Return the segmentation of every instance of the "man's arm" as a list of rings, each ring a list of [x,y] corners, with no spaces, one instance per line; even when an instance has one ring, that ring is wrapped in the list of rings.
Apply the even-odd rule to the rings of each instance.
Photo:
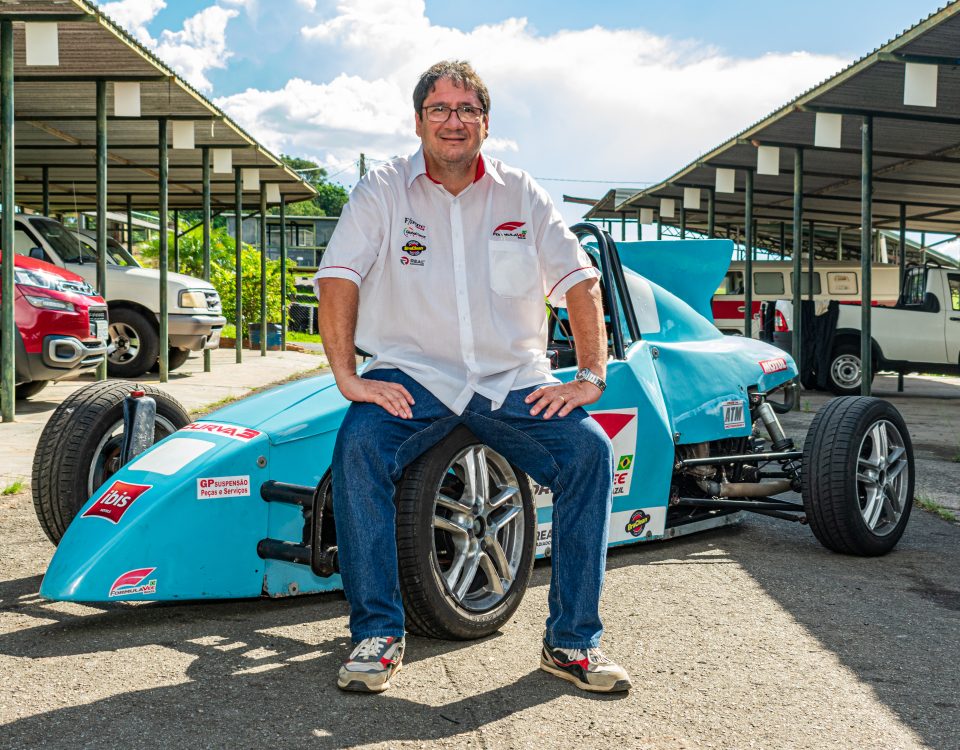
[[[393,415],[407,419],[413,416],[410,407],[415,400],[402,385],[360,378],[356,371],[355,334],[359,302],[359,288],[351,281],[339,278],[320,278],[318,282],[318,322],[324,350],[339,389],[345,398],[351,401],[376,403]]]
[[[577,283],[566,292],[566,301],[579,367],[588,368],[602,378],[606,378],[607,338],[604,324],[599,279],[592,278]],[[526,399],[527,404],[532,403],[531,414],[536,415],[543,411],[544,420],[556,414],[563,418],[574,408],[596,402],[600,398],[602,391],[592,384],[580,380],[558,385],[546,385],[532,392]]]

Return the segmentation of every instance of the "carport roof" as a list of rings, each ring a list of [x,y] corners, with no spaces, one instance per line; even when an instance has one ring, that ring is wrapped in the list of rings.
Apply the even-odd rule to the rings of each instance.
[[[200,208],[202,199],[202,146],[231,149],[233,167],[259,167],[261,182],[278,183],[284,203],[313,198],[315,190],[215,106],[92,4],[81,0],[1,0],[0,19],[14,19],[15,170],[17,203],[38,211],[42,206],[43,169],[48,171],[51,212],[83,210],[95,207],[96,80],[140,82],[141,117],[114,117],[113,85],[107,82],[108,137],[108,203],[111,208],[126,208],[128,194],[135,209],[155,209],[159,202],[158,123],[167,120],[169,151],[169,208],[178,209]],[[27,66],[25,59],[25,26],[22,21],[58,22],[59,66]],[[211,197],[214,210],[234,205],[234,174],[211,174]],[[196,149],[173,149],[171,129],[173,120],[193,120]],[[245,200],[259,200],[259,191],[245,194]]]
[[[927,17],[894,39],[705,154],[665,180],[611,205],[609,192],[586,216],[592,219],[619,218],[645,207],[658,210],[660,198],[674,198],[682,206],[684,187],[713,189],[718,168],[736,169],[736,193],[716,193],[716,230],[721,233],[726,224],[743,225],[746,172],[756,169],[758,145],[779,147],[779,176],[755,174],[754,215],[760,226],[777,224],[775,244],[779,244],[779,223],[786,222],[788,239],[792,233],[794,148],[803,148],[803,220],[860,232],[861,123],[865,114],[873,116],[873,228],[897,229],[901,204],[905,205],[908,229],[942,233],[960,233],[960,56],[960,1],[955,1]],[[939,67],[937,107],[903,105],[905,62],[935,64]],[[814,147],[814,125],[817,112],[842,114],[841,148]],[[702,194],[701,210],[686,210],[686,227],[699,231],[706,230],[706,194]]]

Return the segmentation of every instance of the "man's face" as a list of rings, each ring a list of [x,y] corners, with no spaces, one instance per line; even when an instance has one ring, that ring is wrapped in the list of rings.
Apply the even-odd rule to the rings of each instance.
[[[460,122],[458,114],[451,112],[446,121],[438,123],[429,121],[422,110],[415,117],[416,133],[421,138],[424,152],[428,159],[449,167],[468,166],[479,152],[482,142],[486,137],[490,118],[485,114],[479,123],[466,125]],[[468,105],[480,108],[482,104],[475,92],[457,85],[446,77],[437,81],[433,89],[427,96],[423,106],[442,104],[452,108]]]

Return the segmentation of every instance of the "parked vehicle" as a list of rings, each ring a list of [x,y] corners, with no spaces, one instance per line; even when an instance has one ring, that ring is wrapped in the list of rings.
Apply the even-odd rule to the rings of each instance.
[[[928,264],[908,267],[898,301],[892,306],[873,305],[871,320],[871,332],[874,372],[886,370],[905,374],[915,372],[942,374],[960,374],[960,270]],[[840,308],[829,360],[828,388],[838,395],[857,394],[861,391],[862,373],[861,348],[861,306],[842,304]],[[776,320],[773,343],[790,352],[792,344],[793,304],[788,300],[776,301]]]
[[[745,262],[733,261],[713,297],[712,308],[715,325],[724,333],[743,335],[745,302],[744,291]],[[817,261],[813,275],[813,298],[817,301],[832,300],[860,304],[861,269],[859,264]],[[762,302],[787,298],[792,295],[793,267],[790,261],[758,261],[753,263],[753,333],[756,338],[759,332],[758,321]],[[872,268],[872,298],[875,304],[895,304],[898,296],[899,280],[899,267],[891,265],[877,265]],[[810,286],[809,273],[805,268],[801,273],[800,286],[803,297],[808,298]]]
[[[79,372],[95,368],[102,362],[108,349],[108,330],[107,305],[80,276],[42,261],[25,256],[14,255],[14,313],[17,330],[15,346],[15,369],[16,397],[21,400],[36,395],[51,381],[61,379]]]
[[[111,351],[108,358],[108,373],[114,377],[136,378],[154,368],[159,358],[159,270],[143,268],[118,242],[108,240],[106,297],[109,308]],[[168,276],[169,361],[171,370],[183,364],[190,352],[218,346],[221,331],[226,321],[222,315],[219,295],[209,282],[171,272]],[[92,285],[96,285],[96,240],[72,232],[54,219],[36,215],[17,214],[15,231],[15,251],[74,271]]]
[[[726,269],[732,246],[727,240],[673,242],[668,255],[657,242],[616,246],[593,225],[580,224],[573,230],[596,241],[588,250],[600,268],[610,352],[606,392],[589,410],[613,442],[616,470],[608,545],[615,546],[673,537],[732,523],[744,509],[807,523],[826,548],[847,554],[880,555],[894,547],[908,521],[913,495],[913,457],[909,434],[897,410],[883,400],[855,397],[830,401],[815,417],[801,451],[787,438],[766,398],[797,375],[792,358],[762,341],[722,335],[710,321],[710,297]],[[167,396],[125,398],[133,384],[97,384],[66,401],[41,437],[34,465],[34,499],[42,527],[58,546],[39,593],[49,599],[89,601],[172,600],[294,595],[340,588],[329,468],[336,434],[348,405],[330,375],[286,384],[225,407],[194,422]],[[397,486],[397,538],[401,586],[410,631],[435,637],[474,639],[495,631],[511,617],[528,585],[535,557],[551,554],[552,495],[462,427],[410,464]],[[569,382],[576,370],[576,350],[560,310],[552,310],[548,324],[550,358],[560,379]],[[138,455],[157,434],[170,435]],[[797,490],[803,499],[774,497]]]

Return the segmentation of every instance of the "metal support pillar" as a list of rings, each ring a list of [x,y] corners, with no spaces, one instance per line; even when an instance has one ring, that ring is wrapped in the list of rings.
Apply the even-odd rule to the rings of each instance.
[[[838,226],[837,229],[837,237],[836,241],[837,249],[837,260],[842,262],[843,250],[843,228]]]
[[[712,240],[715,236],[715,219],[716,215],[715,204],[715,189],[711,187],[707,189],[707,237]]]
[[[203,146],[202,151],[202,227],[203,279],[209,282],[211,269],[211,157],[209,147]],[[211,372],[211,349],[205,348],[203,352],[204,372]]]
[[[267,258],[267,239],[266,221],[267,215],[266,184],[261,182],[260,187],[259,236],[260,262],[260,350],[261,356],[265,357],[267,353],[267,298],[266,294]]]
[[[132,194],[127,194],[126,208],[127,238],[127,248],[129,252],[133,253],[134,236],[133,221]]]
[[[174,227],[173,238],[173,270],[178,273],[180,272],[180,255],[179,248],[180,242],[179,219],[179,211],[176,209],[173,210],[173,223]]]
[[[753,232],[754,220],[753,216],[754,210],[754,174],[753,170],[746,170],[745,194],[744,253],[745,262],[744,271],[744,335],[747,339],[752,337],[753,304]]]
[[[904,280],[906,273],[906,205],[901,203],[899,207],[899,238],[898,253],[899,275],[899,282],[898,287],[902,293]],[[898,377],[897,388],[898,392],[903,392],[904,388],[903,372],[898,372]]]
[[[159,381],[163,383],[169,381],[169,329],[168,292],[169,254],[168,219],[169,177],[167,122],[164,117],[158,120],[159,192],[159,242],[160,300],[160,314]]]
[[[643,235],[641,218],[641,213],[638,209],[637,214],[637,240],[640,241],[643,239]]]
[[[287,257],[286,234],[286,217],[285,204],[282,199],[279,206],[280,237],[279,242],[280,255],[281,297],[281,351],[285,351],[286,347],[288,316],[287,279]]]
[[[785,256],[786,233],[785,222],[780,222],[779,247],[779,251],[780,261],[784,260]]]
[[[49,168],[45,165],[42,169],[42,212],[44,216],[50,216],[50,204],[49,181]]]
[[[626,214],[622,212],[621,213],[620,223],[621,227],[621,241],[626,241]]]
[[[792,354],[798,370],[802,372],[801,355],[802,320],[801,309],[802,238],[803,230],[802,222],[803,208],[803,148],[796,148],[794,154],[794,184],[793,207],[792,250],[793,281],[792,286],[793,309],[792,334]],[[797,398],[795,408],[799,409],[800,399]]]
[[[680,209],[680,239],[686,239],[686,211],[685,207],[681,206]]]
[[[861,150],[861,274],[862,278],[861,313],[861,395],[870,397],[873,372],[871,315],[872,309],[872,254],[871,250],[872,238],[872,199],[873,195],[872,170],[873,121],[871,116],[864,116],[861,128],[862,141]]]
[[[11,250],[14,246],[15,227],[14,118],[14,75],[13,26],[11,20],[1,20],[0,25],[0,192],[2,196],[2,228],[0,232],[0,247],[9,251],[2,253],[0,280],[2,291],[0,303],[0,407],[3,422],[13,421],[15,414],[15,343],[17,332],[15,325],[14,298],[14,254]]]
[[[807,295],[808,300],[813,300],[815,287],[814,282],[815,248],[815,222],[811,219],[808,223],[808,260],[807,283],[808,290]]]
[[[662,219],[658,216],[656,231],[656,240],[660,241],[662,238]]]
[[[243,211],[242,188],[242,172],[240,167],[235,167],[235,174],[235,304],[235,343],[236,363],[242,363],[243,333],[242,294],[242,233]]]
[[[96,230],[97,254],[97,289],[101,297],[107,299],[106,280],[107,237],[107,125],[106,80],[97,80],[96,85]],[[97,380],[105,380],[107,376],[106,357],[97,368],[96,374]]]

